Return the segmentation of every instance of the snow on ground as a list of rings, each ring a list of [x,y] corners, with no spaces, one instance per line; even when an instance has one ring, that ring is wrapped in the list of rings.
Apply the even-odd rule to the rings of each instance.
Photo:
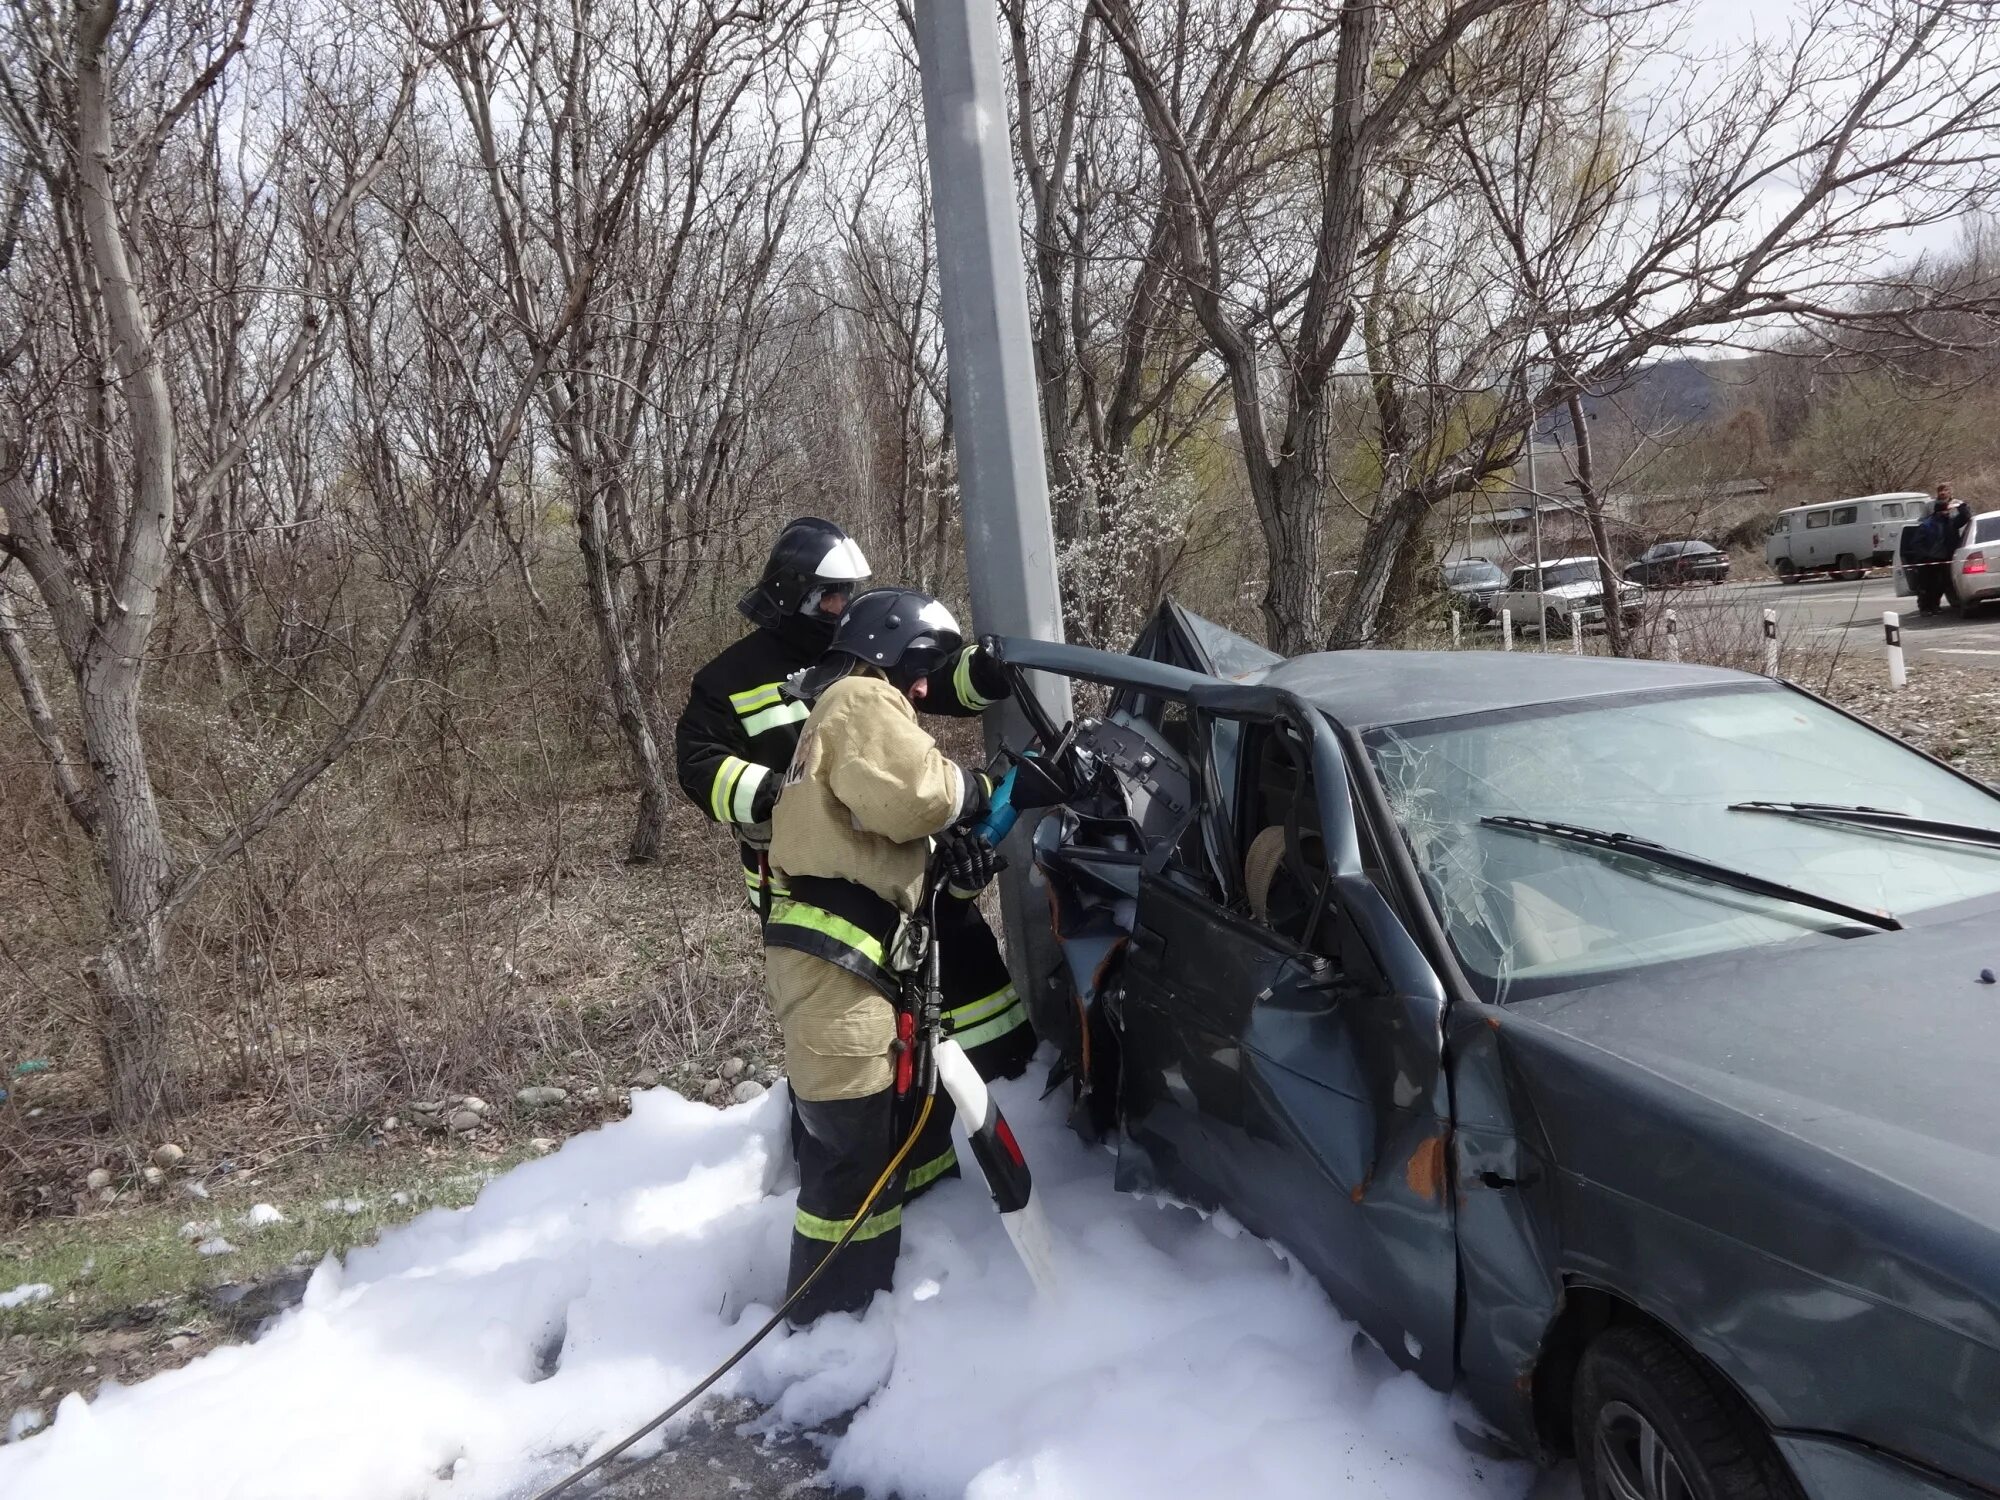
[[[23,1283],[5,1292],[0,1292],[0,1311],[28,1305],[48,1299],[52,1295],[53,1287],[45,1283]]]
[[[631,1116],[497,1178],[468,1210],[434,1210],[314,1274],[302,1304],[254,1345],[224,1348],[136,1387],[65,1398],[46,1432],[0,1450],[0,1493],[18,1500],[86,1500],[144,1494],[152,1500],[494,1500],[523,1496],[640,1424],[732,1351],[781,1295],[792,1201],[783,1091],[722,1112],[659,1088],[636,1096]],[[1110,1155],[1082,1146],[1025,1086],[1001,1089],[1053,1227],[1065,1284],[1055,1299],[1037,1299],[977,1181],[946,1183],[908,1210],[898,1286],[862,1319],[832,1318],[803,1334],[775,1335],[719,1388],[769,1406],[772,1422],[811,1428],[853,1410],[843,1434],[824,1439],[830,1478],[877,1495],[1005,1500],[1154,1500],[1161,1494],[1421,1500],[1520,1500],[1533,1482],[1525,1468],[1475,1459],[1455,1442],[1443,1397],[1352,1354],[1353,1332],[1305,1274],[1227,1222],[1112,1194]]]

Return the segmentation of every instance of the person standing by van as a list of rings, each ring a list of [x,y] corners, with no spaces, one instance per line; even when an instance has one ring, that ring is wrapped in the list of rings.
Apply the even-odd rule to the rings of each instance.
[[[1950,562],[1969,524],[1969,515],[1963,503],[1954,500],[1949,482],[1939,484],[1928,516],[1903,531],[1899,549],[1906,577],[1917,599],[1920,615],[1939,614],[1950,587]]]

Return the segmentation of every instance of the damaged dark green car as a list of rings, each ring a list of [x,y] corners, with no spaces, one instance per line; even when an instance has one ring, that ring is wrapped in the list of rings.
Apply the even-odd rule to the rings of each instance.
[[[1066,972],[1032,1000],[1040,1033],[1059,1042],[1082,1128],[1115,1137],[1121,1185],[1222,1208],[1288,1249],[1390,1358],[1462,1398],[1476,1437],[1550,1463],[1574,1455],[1590,1500],[1883,1500],[2000,1495],[2000,991],[2000,794],[1794,687],[1720,669],[1520,653],[1337,653],[1283,661],[1169,603],[1129,657],[1020,639],[997,643],[1007,664],[1107,687],[1104,712],[1055,727],[1017,795],[1040,808],[1032,842]]]

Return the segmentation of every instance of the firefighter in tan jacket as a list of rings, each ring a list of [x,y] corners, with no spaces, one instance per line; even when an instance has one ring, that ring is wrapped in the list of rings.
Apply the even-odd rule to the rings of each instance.
[[[784,1036],[788,1074],[798,1111],[799,1194],[787,1291],[795,1291],[843,1232],[898,1147],[908,1122],[900,1118],[894,1086],[897,1002],[900,991],[898,936],[922,899],[935,836],[954,893],[964,900],[998,868],[988,850],[962,829],[984,811],[989,791],[984,775],[949,761],[918,723],[913,702],[927,691],[927,677],[964,642],[945,606],[917,591],[879,588],[855,597],[842,617],[827,657],[803,682],[804,695],[814,700],[774,811],[769,862],[786,895],[773,903],[765,930],[767,986]],[[880,1195],[847,1247],[791,1314],[801,1325],[829,1310],[859,1310],[893,1279],[904,1194],[925,1184],[898,1179]],[[919,1148],[909,1158],[918,1166],[951,1156]],[[936,1119],[948,1145],[949,1114]]]

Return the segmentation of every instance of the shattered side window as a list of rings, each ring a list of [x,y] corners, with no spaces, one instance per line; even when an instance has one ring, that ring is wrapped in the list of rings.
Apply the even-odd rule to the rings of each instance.
[[[1193,612],[1183,609],[1182,615],[1194,640],[1207,655],[1214,674],[1225,679],[1246,680],[1283,661],[1280,655]]]

